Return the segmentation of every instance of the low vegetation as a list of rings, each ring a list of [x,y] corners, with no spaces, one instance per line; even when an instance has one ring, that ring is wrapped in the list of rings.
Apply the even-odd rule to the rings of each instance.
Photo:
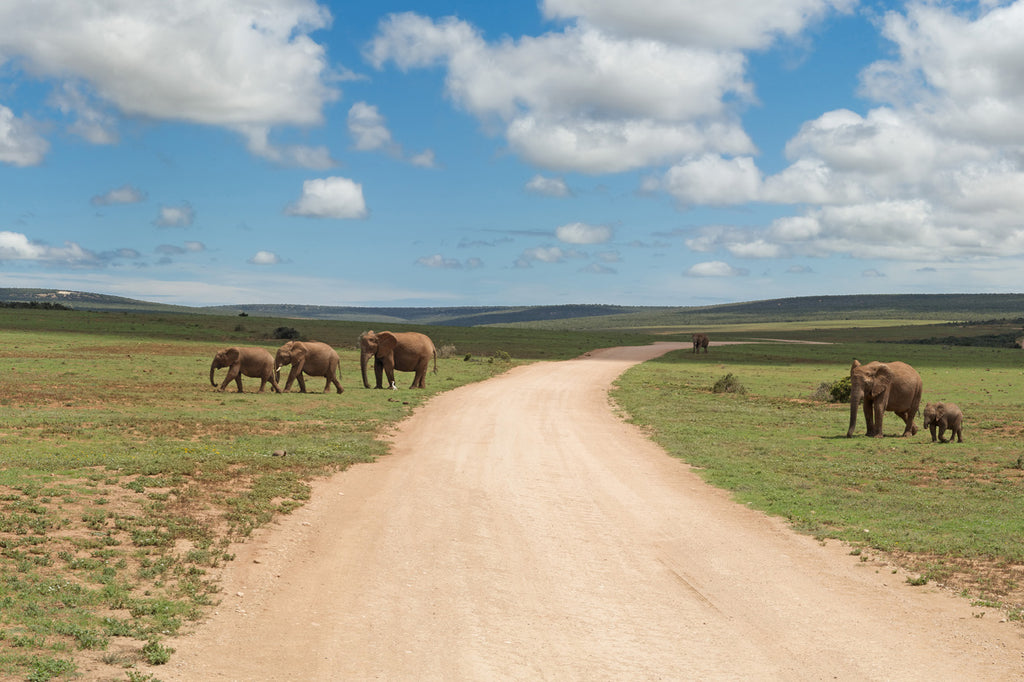
[[[173,656],[173,639],[219,601],[217,572],[232,559],[231,546],[276,515],[289,513],[309,499],[311,480],[386,453],[380,434],[433,394],[491,376],[523,361],[570,359],[598,347],[649,343],[652,339],[688,342],[692,328],[676,322],[656,329],[542,330],[521,328],[401,327],[428,333],[444,352],[424,391],[375,391],[360,388],[357,335],[376,323],[228,316],[0,308],[0,551],[0,679],[71,679],[85,671],[110,670],[111,679],[144,679],[136,663],[160,664]],[[618,404],[672,453],[696,467],[711,483],[732,490],[739,501],[787,518],[801,531],[850,542],[863,559],[895,561],[916,571],[922,580],[955,585],[980,603],[999,604],[1014,616],[1024,605],[1020,579],[1024,470],[1020,452],[1021,350],[913,344],[915,338],[1021,331],[1013,318],[970,327],[951,323],[908,324],[867,318],[857,323],[734,322],[704,329],[713,339],[758,342],[714,347],[708,355],[682,351],[635,368],[622,377],[614,394]],[[955,401],[966,411],[965,444],[932,445],[929,438],[845,439],[849,405],[833,401],[853,359],[905,359],[925,377],[925,398]],[[332,344],[341,354],[343,394],[257,394],[258,380],[244,378],[245,394],[215,392],[208,382],[212,353],[227,345],[279,346],[278,328]],[[780,338],[824,341],[828,344],[779,343]],[[885,432],[894,433],[897,420],[889,415]]]

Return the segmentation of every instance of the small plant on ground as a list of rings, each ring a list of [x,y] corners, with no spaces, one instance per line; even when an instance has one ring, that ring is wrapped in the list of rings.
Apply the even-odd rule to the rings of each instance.
[[[713,385],[713,393],[733,393],[742,394],[746,393],[746,389],[740,381],[731,373],[729,373],[721,378]]]

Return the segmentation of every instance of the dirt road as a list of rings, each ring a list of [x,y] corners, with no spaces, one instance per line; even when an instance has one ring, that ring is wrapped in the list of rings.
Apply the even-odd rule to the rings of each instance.
[[[177,649],[169,664],[148,670],[163,680],[882,680],[1004,680],[1023,677],[1021,629],[993,612],[979,619],[967,602],[929,587],[912,587],[890,569],[861,563],[838,545],[825,546],[791,532],[782,523],[733,503],[616,417],[606,395],[610,384],[625,368],[681,345],[602,350],[582,359],[521,367],[494,379],[437,396],[399,427],[392,455],[317,484],[312,502],[243,546],[225,574],[225,591],[218,612],[194,634],[169,643]]]

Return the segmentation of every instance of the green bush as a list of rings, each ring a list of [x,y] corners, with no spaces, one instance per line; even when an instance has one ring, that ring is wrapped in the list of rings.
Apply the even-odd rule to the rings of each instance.
[[[747,390],[732,373],[729,373],[714,383],[713,390],[714,393],[732,393],[745,394]]]
[[[849,402],[851,395],[851,382],[849,376],[845,376],[831,384],[829,392],[832,401],[840,403]]]

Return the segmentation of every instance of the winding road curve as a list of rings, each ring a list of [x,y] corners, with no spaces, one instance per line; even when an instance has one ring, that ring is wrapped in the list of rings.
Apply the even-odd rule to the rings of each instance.
[[[838,544],[823,545],[792,532],[781,522],[736,504],[618,418],[606,395],[613,380],[629,367],[687,343],[599,350],[582,359],[522,366],[493,379],[438,395],[397,428],[393,454],[316,484],[312,501],[241,547],[225,573],[222,605],[194,633],[169,643],[177,649],[169,664],[147,670],[162,680],[891,680],[1004,680],[1024,677],[1021,630],[992,614],[978,619],[967,602],[930,587],[910,587],[903,575],[858,561]]]

